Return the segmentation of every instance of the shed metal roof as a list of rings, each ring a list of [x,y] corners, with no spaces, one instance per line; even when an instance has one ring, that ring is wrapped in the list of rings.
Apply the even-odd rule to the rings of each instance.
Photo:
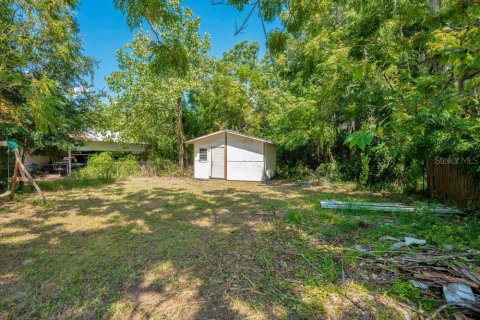
[[[258,141],[271,144],[275,144],[272,141],[253,136],[241,133],[236,131],[225,129],[226,130],[222,130],[212,133],[192,139],[188,141],[185,142],[191,144],[192,143],[218,134],[225,133],[231,134],[239,136]]]

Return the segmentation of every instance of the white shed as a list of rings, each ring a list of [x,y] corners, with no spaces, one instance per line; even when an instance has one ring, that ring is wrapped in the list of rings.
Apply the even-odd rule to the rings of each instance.
[[[274,176],[276,165],[276,149],[275,144],[271,141],[230,130],[223,130],[193,139],[186,142],[194,145],[194,178],[199,179],[219,179],[245,181],[266,181]]]

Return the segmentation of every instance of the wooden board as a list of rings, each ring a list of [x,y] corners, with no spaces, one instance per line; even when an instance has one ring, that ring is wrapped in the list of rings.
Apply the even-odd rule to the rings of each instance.
[[[330,209],[357,210],[379,211],[390,212],[413,212],[417,210],[417,207],[402,204],[394,203],[382,203],[360,202],[341,201],[329,200],[321,201],[321,208]],[[457,209],[443,207],[441,208],[432,208],[427,211],[437,213],[446,213],[465,214],[465,213]]]

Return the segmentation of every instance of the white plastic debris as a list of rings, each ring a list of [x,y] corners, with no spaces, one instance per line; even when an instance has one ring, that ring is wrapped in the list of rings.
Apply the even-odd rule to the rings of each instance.
[[[448,244],[444,244],[443,247],[444,249],[448,251],[452,251],[453,250],[453,246]]]
[[[420,239],[409,237],[405,237],[405,244],[408,245],[414,245],[412,244],[419,245],[424,245],[426,244],[426,240],[422,239]]]
[[[33,259],[29,259],[31,258],[24,260],[23,263],[25,265],[29,265],[33,263],[34,262]]]
[[[407,245],[406,244],[405,242],[397,242],[393,244],[390,247],[390,249],[399,249]]]
[[[468,301],[473,303],[477,301],[472,291],[471,287],[464,284],[458,283],[448,283],[447,286],[443,286],[443,289],[445,300],[450,303],[454,303],[460,306],[467,306],[469,305]]]
[[[357,244],[354,246],[354,249],[360,252],[369,252],[369,250]]]
[[[427,290],[429,287],[429,285],[423,282],[415,280],[410,280],[410,282],[413,286],[422,290]]]

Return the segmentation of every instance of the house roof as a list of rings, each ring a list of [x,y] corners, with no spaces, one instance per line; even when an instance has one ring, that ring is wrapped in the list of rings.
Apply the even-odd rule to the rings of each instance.
[[[133,144],[148,144],[144,142],[134,143],[136,142],[122,141],[120,139],[120,133],[118,132],[114,132],[108,131],[104,134],[102,134],[94,130],[88,130],[74,136],[75,140],[91,142],[108,142],[112,143]]]
[[[118,132],[117,134],[109,135],[102,135],[101,133],[91,130],[90,131],[86,131],[75,136],[76,139],[79,140],[93,142],[107,142],[105,141],[113,142],[117,142],[118,140]]]
[[[186,143],[192,143],[218,134],[225,133],[231,134],[243,137],[262,142],[271,144],[275,144],[272,141],[253,136],[241,133],[236,131],[225,129],[219,131],[202,136],[186,141]]]

